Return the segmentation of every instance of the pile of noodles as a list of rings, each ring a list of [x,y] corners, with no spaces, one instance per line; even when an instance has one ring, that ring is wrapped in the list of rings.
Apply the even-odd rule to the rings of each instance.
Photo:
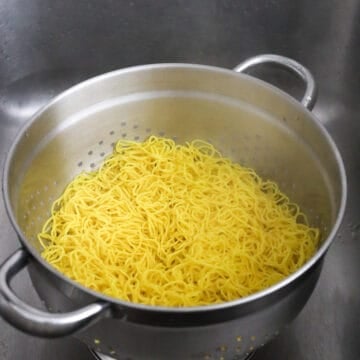
[[[180,146],[170,139],[151,136],[145,142],[118,141],[112,154],[106,159],[99,170],[80,174],[69,184],[59,199],[53,204],[51,216],[38,236],[43,248],[42,256],[59,271],[85,286],[110,296],[132,302],[155,305],[172,306],[192,306],[219,303],[243,297],[273,285],[298,269],[314,254],[319,244],[319,230],[309,226],[305,215],[282,193],[274,182],[264,181],[251,169],[241,166],[222,156],[211,144],[198,140]]]

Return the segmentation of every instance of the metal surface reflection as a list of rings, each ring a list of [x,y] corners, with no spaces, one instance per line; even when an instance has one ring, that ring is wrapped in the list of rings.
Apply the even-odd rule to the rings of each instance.
[[[359,112],[360,74],[357,68],[360,61],[359,41],[360,33],[360,3],[355,0],[340,2],[335,0],[303,1],[269,0],[218,1],[212,0],[179,1],[174,2],[137,0],[117,2],[109,0],[49,1],[32,0],[24,5],[21,1],[4,2],[0,8],[0,25],[2,34],[0,41],[0,158],[1,164],[19,126],[41,106],[62,90],[91,75],[130,65],[160,62],[190,62],[216,65],[231,68],[247,57],[261,53],[276,53],[292,57],[311,69],[319,86],[319,96],[314,112],[331,133],[343,156],[348,176],[349,196],[346,218],[337,240],[329,251],[319,283],[311,299],[295,322],[272,342],[256,353],[254,360],[286,359],[297,360],[331,360],[360,358],[360,343],[357,338],[360,328],[360,289],[357,284],[360,273],[360,130]],[[54,341],[34,339],[15,330],[0,319],[0,359],[71,359],[84,360],[93,358],[85,346],[71,338]],[[18,242],[10,226],[0,198],[0,263],[18,246]],[[14,281],[20,295],[34,304],[40,305],[26,273]],[[282,87],[289,88],[296,96],[298,84],[284,79],[280,74],[277,78]]]

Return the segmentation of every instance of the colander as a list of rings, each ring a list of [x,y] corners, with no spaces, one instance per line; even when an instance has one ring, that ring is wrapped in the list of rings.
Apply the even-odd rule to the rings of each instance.
[[[323,257],[334,238],[343,215],[346,195],[346,182],[343,164],[337,148],[327,132],[310,111],[315,101],[315,84],[309,71],[294,60],[274,55],[260,55],[241,64],[233,71],[215,67],[189,64],[162,64],[139,66],[107,73],[84,82],[63,93],[33,117],[18,134],[8,155],[4,170],[3,193],[8,214],[23,246],[7,259],[0,269],[0,314],[11,324],[21,330],[41,337],[59,337],[73,334],[95,351],[120,359],[240,359],[268,341],[286,326],[302,309],[312,292],[319,277]],[[313,225],[321,228],[322,245],[314,256],[298,271],[274,286],[244,298],[216,305],[180,308],[140,305],[114,299],[86,288],[60,274],[40,257],[41,248],[36,235],[49,215],[51,204],[62,192],[67,183],[79,172],[96,169],[118,139],[144,140],[151,134],[172,138],[181,143],[195,138],[206,139],[235,161],[254,168],[262,177],[274,180],[291,199],[299,204]],[[241,73],[250,67],[265,63],[275,63],[298,74],[306,83],[306,93],[301,103],[274,87],[262,81]],[[47,307],[47,311],[34,308],[20,300],[10,286],[10,281],[25,265],[29,271],[34,287]]]

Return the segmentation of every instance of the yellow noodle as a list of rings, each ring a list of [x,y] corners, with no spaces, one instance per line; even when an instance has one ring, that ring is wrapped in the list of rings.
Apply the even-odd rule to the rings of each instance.
[[[54,202],[49,220],[45,224],[38,237],[43,247],[42,256],[57,269],[72,279],[92,289],[117,298],[138,303],[169,306],[190,306],[212,304],[237,299],[267,288],[300,268],[315,252],[319,244],[319,230],[308,225],[306,217],[296,204],[290,202],[274,182],[262,180],[253,170],[239,165],[224,157],[209,143],[198,140],[179,146],[173,140],[151,136],[145,142],[118,141],[112,154],[106,159],[98,171],[79,174],[67,187],[59,199]]]

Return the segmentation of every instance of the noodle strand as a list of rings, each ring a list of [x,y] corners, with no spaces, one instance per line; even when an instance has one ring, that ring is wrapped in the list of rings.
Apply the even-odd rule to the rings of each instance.
[[[320,241],[319,230],[308,225],[306,215],[282,193],[274,182],[262,180],[253,170],[239,165],[224,157],[209,143],[199,140],[180,145],[169,139],[152,136],[142,143],[121,140],[116,144],[113,154],[108,157],[97,171],[79,174],[66,188],[63,194],[53,204],[50,215],[38,237],[43,247],[42,256],[53,266],[70,278],[92,289],[122,300],[139,303],[168,306],[192,306],[212,304],[237,299],[254,293],[270,286],[297,270],[315,253]]]

